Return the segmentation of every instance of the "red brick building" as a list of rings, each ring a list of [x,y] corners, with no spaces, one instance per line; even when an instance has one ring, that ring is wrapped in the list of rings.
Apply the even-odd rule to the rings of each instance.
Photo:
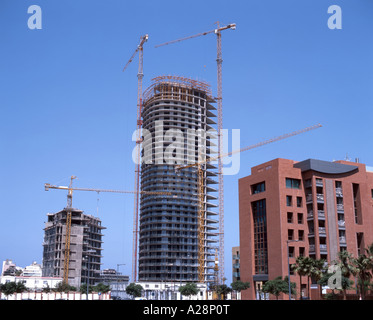
[[[260,290],[264,282],[280,276],[284,277],[288,275],[287,243],[289,247],[289,261],[292,265],[300,254],[318,259],[323,258],[330,262],[336,259],[338,251],[347,250],[356,256],[373,242],[373,170],[366,168],[365,164],[343,161],[330,162],[311,159],[300,162],[284,159],[276,159],[251,168],[251,175],[239,180],[240,260],[240,270],[241,280],[251,282],[251,288],[242,292],[242,299],[258,299]],[[300,279],[298,275],[291,275],[291,281],[297,283],[297,293],[299,298]],[[303,278],[301,287],[303,295],[307,296],[307,279]],[[312,298],[317,290],[310,290]]]

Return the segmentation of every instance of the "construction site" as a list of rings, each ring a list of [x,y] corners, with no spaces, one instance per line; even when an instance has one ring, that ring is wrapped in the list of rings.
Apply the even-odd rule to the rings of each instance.
[[[237,29],[234,23],[212,30],[161,44],[154,47],[159,47],[210,34],[216,35],[217,91],[215,95],[209,83],[180,76],[159,76],[152,79],[149,87],[143,90],[143,53],[149,38],[147,34],[140,37],[140,41],[123,71],[138,57],[137,90],[137,110],[135,158],[135,178],[133,190],[112,190],[93,188],[77,188],[72,185],[76,176],[71,176],[70,186],[58,186],[45,183],[45,190],[56,189],[67,191],[67,206],[58,213],[48,214],[43,245],[43,276],[63,277],[63,282],[78,287],[83,283],[95,284],[99,279],[102,254],[102,230],[106,229],[99,218],[84,214],[82,210],[73,207],[72,200],[74,191],[128,193],[134,196],[131,282],[154,287],[159,294],[146,294],[149,299],[166,298],[165,288],[179,287],[187,283],[197,283],[202,289],[201,299],[217,299],[216,295],[211,295],[213,288],[225,282],[224,259],[224,197],[223,158],[321,127],[316,125],[223,154],[222,51],[222,31]]]
[[[235,30],[235,23],[205,32],[156,46],[157,47],[209,34],[215,34],[217,38],[217,66],[218,88],[216,96],[207,82],[179,76],[159,76],[153,79],[151,85],[143,92],[143,51],[149,35],[141,36],[139,44],[123,70],[123,72],[138,54],[138,68],[137,117],[136,121],[137,135],[136,143],[137,157],[135,167],[135,182],[134,191],[105,190],[90,188],[73,188],[73,181],[76,177],[72,176],[69,187],[45,184],[46,190],[58,189],[67,191],[67,205],[61,212],[49,214],[45,229],[43,260],[44,275],[63,277],[63,281],[71,285],[78,286],[83,283],[94,283],[100,271],[101,260],[102,229],[101,220],[92,216],[88,216],[72,206],[73,191],[117,192],[134,194],[132,269],[131,282],[172,283],[183,284],[193,282],[205,285],[205,291],[208,285],[222,283],[224,276],[224,218],[223,181],[221,155],[222,105],[222,63],[221,32],[225,30]],[[151,135],[151,139],[144,139],[144,131]],[[178,130],[175,138],[174,131],[167,136],[169,131]],[[164,154],[171,148],[168,158]],[[182,135],[181,139],[176,139],[178,133]],[[156,139],[159,132],[162,140]]]
[[[368,41],[372,7],[368,4],[329,4],[319,0],[311,0],[294,5],[293,1],[259,0],[173,2],[169,1],[45,1],[40,4],[4,0],[2,65],[2,123],[0,127],[2,216],[0,250],[3,267],[0,274],[0,300],[272,300],[371,299],[373,286],[365,287],[356,267],[360,257],[369,256],[368,276],[373,275],[372,232],[373,215],[372,154],[366,143],[370,138],[372,105],[371,84],[372,43]],[[353,274],[337,278],[350,287],[342,290],[330,284],[332,265],[339,260],[339,254],[348,254]],[[301,263],[307,264],[308,271],[304,272]]]

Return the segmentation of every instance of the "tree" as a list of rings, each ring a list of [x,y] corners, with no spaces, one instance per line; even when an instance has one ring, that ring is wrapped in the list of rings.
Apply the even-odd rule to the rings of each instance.
[[[347,295],[346,294],[347,289],[349,289],[349,285],[348,287],[346,283],[344,288],[343,284],[343,280],[344,278],[349,279],[355,272],[355,271],[352,264],[352,255],[347,251],[345,250],[343,251],[338,252],[338,258],[335,262],[336,265],[340,268],[342,276],[342,286],[343,300],[346,300]]]
[[[96,293],[97,292],[106,293],[110,291],[111,290],[109,285],[106,285],[102,283],[100,283],[93,287],[93,289]]]
[[[365,298],[365,294],[366,290],[370,283],[370,279],[372,278],[372,274],[370,272],[371,267],[372,269],[371,259],[364,254],[360,254],[357,258],[353,258],[352,261],[353,266],[354,270],[354,275],[357,276],[358,280],[358,285],[361,296],[361,297],[364,301]]]
[[[223,295],[223,300],[225,300],[228,293],[232,291],[232,288],[231,288],[225,284],[220,284],[222,285],[217,285],[216,288],[216,292],[218,295],[219,296]]]
[[[342,289],[336,289],[345,293],[346,291],[347,290],[351,288],[352,288],[353,282],[353,281],[348,278],[346,278],[342,273],[341,285]],[[320,279],[319,278],[318,284],[322,286],[327,286],[329,281],[329,278],[335,274],[335,272],[331,273],[329,272],[325,272]],[[334,289],[332,289],[332,293],[333,294],[325,296],[328,298],[332,300],[335,295]],[[344,293],[344,299],[345,301],[346,297]]]
[[[296,263],[291,266],[292,269],[299,275],[300,279],[300,299],[302,299],[301,289],[302,285],[302,276],[307,276],[308,280],[308,290],[309,288],[309,281],[313,264],[313,259],[309,257],[303,256],[298,256],[296,259]]]
[[[365,250],[368,257],[373,257],[373,243],[369,245]]]
[[[321,297],[321,284],[320,286],[318,282],[323,276],[325,272],[326,263],[325,259],[312,259],[312,262],[310,272],[310,276],[319,286],[319,293]],[[308,285],[308,296],[310,296],[310,288]]]
[[[249,288],[250,288],[250,283],[248,282],[243,282],[239,280],[237,281],[236,281],[232,283],[231,284],[232,291],[233,290],[237,292],[242,292],[240,291],[245,290]]]
[[[64,292],[66,293],[70,291],[76,291],[76,287],[72,286],[67,283],[63,282],[59,282],[53,290],[53,291],[61,293]]]
[[[47,284],[44,288],[43,286],[42,292],[47,293],[51,292],[51,287],[50,289],[49,284]]]
[[[262,290],[263,292],[271,294],[275,296],[277,301],[279,296],[282,293],[288,294],[289,292],[289,288],[288,277],[287,277],[283,280],[281,276],[279,276],[274,279],[268,281],[263,285]],[[295,294],[295,283],[291,283],[291,294]]]
[[[179,292],[184,296],[186,296],[190,298],[191,295],[196,295],[200,291],[195,283],[187,283],[186,285],[179,287]]]
[[[84,283],[80,286],[79,292],[83,294],[86,294],[87,292],[87,285],[88,284]],[[91,292],[95,291],[93,286],[90,285],[88,288],[88,293],[93,293]]]
[[[133,283],[130,283],[126,288],[126,293],[130,295],[134,298],[137,297],[141,297],[143,289],[143,287],[141,285]]]
[[[27,291],[27,287],[21,282],[9,282],[7,283],[2,285],[1,288],[1,292],[3,292],[8,299],[8,296],[13,294],[16,293],[21,293],[25,291]]]

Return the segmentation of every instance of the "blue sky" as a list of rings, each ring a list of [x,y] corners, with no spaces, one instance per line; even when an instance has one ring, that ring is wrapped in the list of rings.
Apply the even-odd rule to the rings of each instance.
[[[20,266],[30,265],[32,261],[42,262],[43,230],[47,212],[57,212],[66,205],[66,193],[59,190],[44,191],[44,183],[68,185],[70,175],[77,175],[75,186],[113,189],[132,190],[134,186],[134,166],[131,155],[134,144],[131,139],[136,124],[137,58],[123,74],[122,69],[135,49],[141,35],[148,33],[149,39],[144,48],[144,90],[157,75],[178,75],[208,81],[216,94],[216,38],[213,34],[158,48],[153,47],[163,42],[214,29],[216,20],[224,24],[235,22],[238,29],[223,31],[223,126],[227,129],[241,129],[241,147],[319,123],[323,124],[322,128],[241,154],[241,169],[238,175],[225,177],[225,269],[228,285],[231,281],[231,247],[239,244],[238,221],[238,179],[249,174],[252,166],[280,157],[299,161],[310,158],[333,160],[358,157],[362,163],[373,166],[372,138],[373,72],[373,2],[369,0],[321,0],[169,1],[90,1],[2,0],[0,6],[0,97],[1,115],[0,138],[0,198],[1,202],[0,245],[0,260],[12,259]],[[98,202],[96,193],[75,192],[72,204],[90,214],[96,214],[97,209],[105,227],[103,268],[116,268],[120,262],[122,272],[131,274],[133,195],[101,194]],[[35,4],[42,8],[42,30],[31,30],[27,28],[28,7]],[[330,30],[327,26],[329,5],[339,5],[342,9],[342,30]]]

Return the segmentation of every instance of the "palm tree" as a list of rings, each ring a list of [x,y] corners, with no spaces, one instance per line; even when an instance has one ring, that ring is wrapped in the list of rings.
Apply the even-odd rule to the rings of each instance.
[[[371,244],[366,248],[366,252],[368,256],[373,256],[373,243]]]
[[[325,272],[326,263],[325,259],[312,259],[312,263],[310,273],[311,278],[313,279],[318,283],[323,276]],[[319,285],[319,293],[321,297],[321,285]],[[308,288],[308,296],[310,296],[309,291],[309,285]]]
[[[370,260],[371,269],[373,269],[373,243],[371,244],[365,249],[367,256]]]
[[[338,258],[335,262],[336,265],[340,268],[342,276],[342,280],[344,278],[349,279],[353,274],[354,276],[355,271],[353,267],[352,262],[353,257],[352,256],[348,251],[345,250],[343,251],[338,252]],[[346,291],[348,288],[348,286],[343,286],[342,284],[343,300],[346,300]]]
[[[366,288],[369,283],[371,278],[372,278],[372,273],[371,275],[370,270],[372,267],[372,263],[371,259],[364,254],[360,254],[357,258],[353,258],[352,260],[354,271],[354,275],[356,275],[358,279],[358,284],[360,293],[363,300],[365,299],[365,294]]]
[[[353,284],[353,281],[348,278],[347,278],[342,275],[341,284],[341,288],[343,289],[336,289],[343,292],[344,292],[344,300],[346,299],[346,295],[345,294],[346,290],[351,288]],[[318,283],[321,286],[326,286],[330,283],[329,282],[330,277],[334,276],[334,273],[330,273],[329,271],[326,271],[319,280]],[[335,290],[333,287],[332,289],[332,294],[330,295],[326,295],[327,299],[333,299],[335,295],[334,290]]]
[[[311,272],[313,264],[313,259],[309,257],[303,256],[298,256],[296,259],[296,263],[291,266],[292,269],[299,275],[300,279],[300,299],[302,300],[301,288],[302,286],[302,276],[307,276],[308,278],[308,297],[309,295],[309,282],[311,274]]]

